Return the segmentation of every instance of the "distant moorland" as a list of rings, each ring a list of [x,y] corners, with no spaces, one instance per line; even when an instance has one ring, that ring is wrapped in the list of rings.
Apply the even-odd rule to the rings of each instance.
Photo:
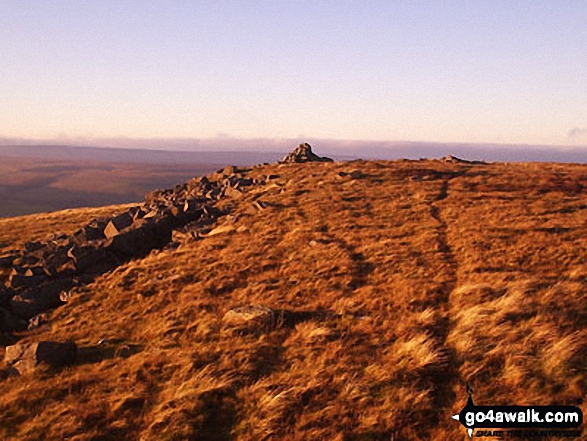
[[[95,148],[83,148],[63,146],[0,146],[0,217],[7,217],[81,207],[91,207],[141,201],[146,192],[155,188],[165,188],[187,180],[193,177],[209,173],[226,163],[251,164],[258,162],[263,158],[277,159],[279,154],[244,152],[173,152],[150,150]]]

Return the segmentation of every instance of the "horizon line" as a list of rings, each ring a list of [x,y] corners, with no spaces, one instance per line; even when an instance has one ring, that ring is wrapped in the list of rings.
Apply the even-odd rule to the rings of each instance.
[[[403,140],[380,140],[308,137],[303,136],[293,137],[242,137],[222,136],[197,138],[193,137],[170,137],[166,138],[150,137],[140,138],[122,137],[28,138],[0,136],[0,146],[42,146],[88,148],[107,148],[116,149],[170,151],[175,147],[182,149],[177,151],[198,151],[193,148],[202,147],[217,147],[221,144],[234,143],[241,144],[235,151],[243,151],[242,149],[252,143],[261,143],[259,150],[254,151],[265,150],[269,147],[282,147],[295,148],[299,143],[308,142],[314,147],[317,143],[337,144],[335,148],[341,149],[358,147],[360,145],[370,144],[372,148],[387,148],[413,146],[436,146],[440,147],[453,146],[476,148],[500,148],[515,149],[524,148],[541,149],[576,150],[587,149],[587,145],[543,144],[524,143],[490,142],[439,141]],[[153,144],[165,144],[159,146]],[[190,146],[186,144],[196,144]]]

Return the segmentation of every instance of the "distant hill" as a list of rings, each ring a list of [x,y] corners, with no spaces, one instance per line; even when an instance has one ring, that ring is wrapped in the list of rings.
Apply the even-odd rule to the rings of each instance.
[[[171,151],[167,150],[93,147],[79,147],[63,145],[0,145],[0,156],[10,156],[18,158],[27,158],[75,161],[141,163],[158,164],[162,165],[173,164],[220,164],[251,165],[264,162],[274,162],[283,157],[283,153],[276,152],[234,151]]]
[[[301,138],[297,139],[243,139],[233,138],[195,139],[147,139],[97,140],[95,145],[108,147],[93,147],[90,140],[86,140],[78,147],[51,145],[37,145],[41,141],[27,143],[0,137],[0,154],[10,151],[12,155],[25,155],[29,157],[46,157],[50,154],[55,159],[71,159],[132,162],[139,161],[165,163],[201,162],[242,165],[249,165],[266,162],[273,162],[283,157],[292,147],[300,142],[308,142],[318,148],[324,154],[337,160],[368,159],[394,160],[403,158],[412,159],[444,157],[451,154],[473,160],[508,162],[538,162],[587,163],[587,146],[526,145],[495,143],[476,143],[401,141],[375,141]]]
[[[24,440],[99,439],[186,440],[465,440],[466,431],[450,417],[464,408],[470,387],[478,405],[581,405],[587,392],[587,346],[585,293],[587,289],[587,166],[574,164],[475,164],[448,158],[444,160],[357,161],[275,165],[226,170],[150,195],[148,205],[80,209],[0,220],[0,254],[6,285],[0,318],[12,320],[48,293],[25,284],[34,277],[52,287],[63,305],[29,320],[29,330],[3,335],[4,342],[18,343],[5,351],[12,364],[0,364],[0,438]],[[41,341],[76,343],[79,352],[73,364],[62,368],[40,364],[20,349]],[[114,258],[130,249],[142,250],[156,223],[169,234],[166,245],[140,257]],[[84,279],[78,272],[107,262],[85,257],[83,252],[102,253],[109,265]],[[50,283],[54,270],[77,287],[60,292]],[[83,242],[106,227],[111,238]],[[101,224],[89,221],[99,216],[107,218]],[[118,225],[132,216],[131,226]],[[16,377],[14,370],[33,371]]]
[[[284,155],[268,152],[183,152],[130,149],[59,146],[0,146],[0,217],[4,217],[81,207],[91,207],[140,201],[145,193],[154,188],[168,187],[193,177],[209,173],[225,164],[248,165],[280,159]]]

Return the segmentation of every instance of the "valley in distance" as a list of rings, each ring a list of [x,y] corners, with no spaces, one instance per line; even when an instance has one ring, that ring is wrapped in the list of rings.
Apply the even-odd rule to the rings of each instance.
[[[335,161],[318,155],[304,143],[284,159],[274,153],[256,156],[159,163],[144,156],[142,162],[100,157],[36,158],[4,153],[0,185],[3,207],[0,231],[0,439],[17,440],[392,440],[469,440],[463,426],[450,417],[461,411],[471,390],[477,405],[565,405],[582,407],[587,388],[587,262],[587,165],[550,162],[488,162],[455,158]]]

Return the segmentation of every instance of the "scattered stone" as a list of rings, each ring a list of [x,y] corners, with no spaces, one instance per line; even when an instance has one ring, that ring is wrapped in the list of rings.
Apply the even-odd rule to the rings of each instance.
[[[295,163],[318,162],[333,162],[332,158],[322,157],[317,155],[312,152],[312,148],[309,143],[304,143],[299,145],[295,150],[284,157],[281,163]]]

